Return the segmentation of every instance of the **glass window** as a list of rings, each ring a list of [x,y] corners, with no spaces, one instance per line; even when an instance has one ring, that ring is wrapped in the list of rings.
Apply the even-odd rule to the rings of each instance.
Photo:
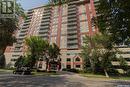
[[[71,69],[71,65],[67,65],[66,67],[67,69]]]
[[[76,65],[76,68],[81,68],[81,65]]]
[[[67,58],[67,62],[70,62],[71,60],[71,58]]]
[[[40,63],[38,68],[42,68],[42,64]]]
[[[80,58],[76,58],[75,61],[80,61]]]

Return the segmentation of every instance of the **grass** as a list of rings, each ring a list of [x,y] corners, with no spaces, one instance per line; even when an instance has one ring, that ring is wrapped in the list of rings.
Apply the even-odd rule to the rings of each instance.
[[[120,76],[116,77],[117,76],[113,77],[109,77],[116,80],[130,80],[130,77],[124,76]]]
[[[0,74],[7,73],[12,73],[13,71],[13,70],[1,69],[0,70]]]
[[[108,79],[105,75],[95,74],[87,73],[83,73],[79,75],[89,78],[100,79],[113,80],[130,80],[130,77],[126,76],[110,76]]]
[[[45,76],[56,75],[60,75],[58,73],[54,72],[32,72],[32,75],[40,76],[38,75],[42,76],[40,75]]]

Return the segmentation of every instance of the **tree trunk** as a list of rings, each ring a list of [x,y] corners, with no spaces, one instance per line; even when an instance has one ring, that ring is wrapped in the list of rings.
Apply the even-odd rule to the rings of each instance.
[[[95,66],[92,60],[89,58],[90,63],[91,65],[90,64],[93,74],[95,71]]]
[[[106,69],[104,69],[105,76],[108,78],[109,78],[109,76]]]
[[[47,58],[46,61],[46,70],[47,72],[49,62]]]
[[[0,65],[1,68],[5,68],[6,64],[6,60],[4,54],[6,47],[4,47],[0,49],[0,57],[2,57],[3,59],[4,56],[4,60],[2,59],[0,62],[1,62]]]
[[[4,47],[0,49],[0,55],[3,54],[4,54],[6,47]]]

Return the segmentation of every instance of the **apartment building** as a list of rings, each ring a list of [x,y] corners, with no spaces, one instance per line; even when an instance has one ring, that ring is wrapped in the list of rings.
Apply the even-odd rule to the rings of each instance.
[[[9,54],[6,57],[7,60],[8,58],[7,64],[13,65],[15,61],[20,55],[24,55],[26,51],[26,46],[24,42],[24,40],[26,37],[33,36],[39,36],[43,39],[47,40],[51,43],[55,43],[60,47],[61,51],[61,64],[62,68],[72,68],[81,69],[83,68],[82,63],[82,59],[79,55],[79,54],[81,51],[81,47],[83,44],[83,37],[85,37],[85,35],[92,35],[99,31],[98,30],[96,26],[93,23],[92,19],[95,15],[96,17],[96,13],[94,5],[94,0],[65,0],[58,2],[54,6],[54,0],[50,0],[51,4],[35,8],[28,10],[27,14],[27,18],[24,22],[21,29],[18,32],[16,38],[17,36],[17,43],[14,43],[13,47],[11,48],[6,48],[9,50],[6,50],[5,55]],[[58,1],[60,0],[56,0]]]

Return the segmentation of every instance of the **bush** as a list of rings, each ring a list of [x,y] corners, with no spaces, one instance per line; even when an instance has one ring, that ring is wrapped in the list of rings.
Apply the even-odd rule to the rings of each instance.
[[[0,55],[0,68],[5,68],[6,63],[5,56],[6,55]]]
[[[92,73],[92,69],[89,67],[87,67],[84,71],[84,73]]]
[[[130,70],[129,68],[126,72],[127,76],[130,76]]]
[[[119,72],[117,70],[112,68],[112,70],[111,68],[108,72],[109,75],[119,75]]]
[[[63,68],[62,71],[67,71],[67,69],[65,68]]]
[[[68,69],[65,68],[61,70],[63,71],[67,71],[77,73],[79,73],[79,70],[74,68],[70,69]]]
[[[35,71],[40,72],[46,72],[46,70],[38,70],[38,69]]]

